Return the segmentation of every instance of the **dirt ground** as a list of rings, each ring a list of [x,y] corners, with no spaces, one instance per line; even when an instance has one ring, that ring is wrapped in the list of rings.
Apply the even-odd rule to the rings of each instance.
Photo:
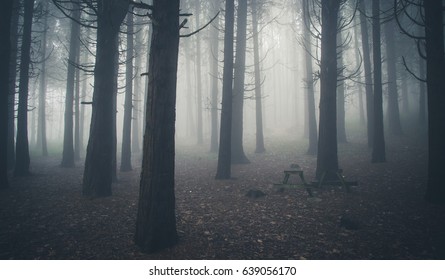
[[[360,183],[348,194],[342,187],[328,186],[316,191],[312,199],[303,188],[282,188],[273,184],[283,180],[283,171],[292,163],[299,163],[309,181],[314,177],[316,157],[305,155],[305,141],[282,140],[271,143],[271,139],[266,139],[266,154],[254,154],[252,148],[246,148],[251,164],[232,166],[233,180],[214,181],[217,158],[203,147],[178,147],[176,165],[176,189],[178,245],[155,254],[142,254],[133,242],[139,186],[140,167],[136,162],[134,171],[119,174],[119,181],[113,185],[113,196],[99,199],[87,199],[81,196],[82,166],[71,169],[59,168],[59,157],[39,158],[31,160],[33,176],[22,178],[12,178],[12,188],[0,192],[0,259],[381,259],[443,259],[445,255],[445,207],[427,204],[423,199],[426,185],[427,163],[425,141],[418,137],[411,139],[401,137],[387,140],[387,163],[370,164],[370,151],[361,139],[350,139],[350,143],[339,145],[339,161],[347,180],[355,180]],[[251,190],[259,190],[266,195],[257,198],[245,196]],[[298,178],[291,178],[297,184]]]

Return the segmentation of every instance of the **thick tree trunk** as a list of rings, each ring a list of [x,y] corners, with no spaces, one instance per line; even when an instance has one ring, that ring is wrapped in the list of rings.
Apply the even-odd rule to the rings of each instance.
[[[423,1],[425,16],[425,27],[426,43],[427,65],[426,69],[428,100],[428,179],[426,195],[426,200],[432,203],[441,204],[445,204],[445,186],[443,183],[443,165],[445,161],[445,131],[444,127],[445,119],[445,73],[444,41],[443,28],[443,10],[441,1]]]
[[[257,10],[258,8],[255,1],[252,1],[251,4],[252,14],[253,36],[254,65],[255,79],[255,97],[256,129],[256,146],[255,153],[264,153],[265,151],[263,129],[262,101],[261,80],[260,60],[259,55],[259,42],[258,23],[258,19]]]
[[[309,144],[307,152],[308,155],[317,155],[317,144],[318,140],[317,129],[316,117],[315,104],[315,98],[314,85],[313,74],[312,59],[311,54],[306,52],[305,54],[305,58],[306,78],[305,78],[307,102],[308,114],[308,125]],[[305,23],[303,34],[306,47],[310,52],[312,44],[311,41],[309,14],[309,7],[307,7],[307,1],[303,0],[303,19]]]
[[[389,130],[392,134],[397,135],[403,135],[402,128],[400,119],[399,104],[399,99],[397,86],[396,57],[396,52],[395,39],[394,37],[395,33],[394,22],[390,21],[384,24],[384,29],[386,41],[386,55],[387,57],[386,62],[387,66],[388,88],[388,105],[387,110]]]
[[[338,170],[337,137],[337,127],[336,120],[337,116],[336,107],[337,64],[337,24],[340,0],[322,0],[322,30],[321,39],[320,94],[320,107],[319,136],[317,162],[316,177],[320,178],[324,175],[326,179],[337,179],[336,174]]]
[[[45,6],[44,10],[45,12],[42,35],[41,46],[41,52],[43,60],[41,65],[41,69],[39,85],[39,92],[38,105],[39,103],[38,112],[38,118],[37,141],[37,148],[41,149],[42,155],[44,157],[48,156],[47,142],[46,135],[46,94],[47,88],[46,69],[47,43],[48,21],[49,12],[48,7],[48,2],[45,2]]]
[[[222,106],[221,115],[220,136],[217,171],[215,178],[218,179],[230,179],[231,175],[231,148],[232,114],[232,90],[233,68],[233,50],[234,28],[234,0],[226,0],[225,11],[225,20],[224,53],[223,85],[222,94]]]
[[[150,56],[149,81],[147,107],[147,120],[144,141],[144,152],[140,188],[139,204],[136,225],[135,243],[145,252],[151,253],[176,244],[177,238],[175,211],[174,175],[175,165],[175,113],[178,53],[179,43],[179,0],[153,0],[153,33]]]
[[[132,170],[131,157],[132,150],[131,149],[131,126],[132,120],[133,98],[133,59],[134,53],[133,32],[133,15],[130,11],[127,15],[127,35],[126,78],[125,98],[124,111],[123,129],[122,140],[121,159],[121,163],[120,170],[125,172]]]
[[[236,49],[236,53],[234,69],[233,95],[232,132],[231,163],[242,164],[250,162],[245,155],[243,145],[243,118],[244,96],[245,65],[246,55],[246,40],[247,18],[247,1],[239,1],[237,15],[237,26]]]
[[[15,162],[15,108],[16,86],[17,55],[18,51],[17,42],[18,44],[18,29],[19,15],[20,9],[19,0],[13,0],[10,37],[10,44],[11,42],[10,51],[9,74],[9,83],[8,106],[8,149],[7,151],[8,169],[11,170],[14,168]]]
[[[372,162],[375,163],[385,162],[386,160],[384,132],[382,100],[382,73],[381,50],[380,21],[380,0],[372,0],[373,29],[373,57],[374,73],[373,71],[374,79],[374,135],[373,139]]]
[[[28,132],[28,100],[29,78],[30,56],[32,27],[32,23],[34,6],[34,0],[24,0],[24,17],[20,65],[20,70],[19,99],[17,121],[16,157],[14,173],[15,176],[24,176],[29,175],[30,159],[29,153]]]
[[[0,189],[5,189],[9,187],[8,176],[8,157],[7,153],[8,143],[8,105],[9,93],[10,71],[8,63],[1,63],[0,66]],[[5,62],[10,61],[11,47],[11,20],[13,5],[13,0],[8,0],[3,2],[2,8],[0,12],[0,37],[4,39],[4,42],[0,46],[0,61]]]
[[[217,27],[213,27],[210,32],[210,41],[209,39],[210,47],[210,55],[209,59],[211,66],[210,78],[211,90],[211,131],[210,148],[210,152],[218,152],[218,79],[218,68],[219,46],[219,21],[216,21],[218,25]],[[213,12],[217,12],[219,10],[219,6],[215,5]]]
[[[128,10],[129,1],[98,1],[98,19],[96,56],[96,60],[94,74],[94,86],[91,125],[86,157],[83,181],[83,195],[93,197],[109,196],[112,192],[111,187],[114,171],[113,158],[115,154],[115,139],[114,122],[116,114],[115,105],[115,94],[117,86],[117,78],[116,65],[118,53],[118,38],[120,26]]]
[[[75,78],[76,68],[75,64],[78,60],[80,47],[80,43],[79,39],[80,35],[80,25],[77,23],[80,19],[80,9],[78,1],[73,2],[73,12],[72,16],[74,20],[71,23],[70,45],[68,63],[65,104],[65,113],[63,151],[61,166],[64,167],[74,167],[75,162],[74,157],[74,131],[73,114],[75,83]]]
[[[363,62],[364,68],[365,80],[366,104],[367,126],[367,131],[368,147],[372,148],[372,146],[374,135],[374,107],[373,86],[371,64],[368,29],[367,19],[365,14],[367,9],[366,8],[365,0],[360,0],[360,25],[362,37]]]

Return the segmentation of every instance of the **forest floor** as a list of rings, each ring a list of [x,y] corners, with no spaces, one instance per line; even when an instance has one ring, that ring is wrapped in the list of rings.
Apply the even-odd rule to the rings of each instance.
[[[155,254],[142,254],[133,243],[139,188],[140,165],[131,172],[119,173],[119,181],[113,185],[113,195],[107,198],[87,199],[81,196],[82,165],[69,169],[59,167],[59,157],[32,159],[32,177],[12,178],[12,188],[0,192],[0,259],[381,259],[445,259],[445,207],[428,204],[423,199],[426,186],[427,163],[426,144],[420,137],[411,138],[401,137],[387,140],[387,163],[370,164],[370,151],[361,139],[350,139],[350,143],[339,145],[339,162],[347,179],[359,181],[349,194],[341,187],[323,187],[311,199],[303,188],[284,189],[274,185],[283,180],[283,172],[292,163],[298,163],[303,169],[308,180],[313,179],[317,158],[305,155],[305,141],[267,140],[267,153],[257,155],[247,148],[250,164],[232,166],[233,179],[216,181],[214,178],[218,156],[207,152],[205,148],[179,147],[176,158],[176,190],[178,245]],[[251,190],[259,190],[266,195],[256,198],[245,196]]]

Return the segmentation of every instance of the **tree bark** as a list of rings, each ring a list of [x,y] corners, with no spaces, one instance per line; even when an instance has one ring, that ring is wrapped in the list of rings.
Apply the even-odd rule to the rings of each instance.
[[[5,189],[9,187],[8,174],[8,155],[7,151],[8,145],[8,106],[9,92],[10,74],[9,63],[1,63],[0,66],[0,189]],[[11,20],[13,5],[13,0],[8,0],[3,2],[2,8],[0,11],[0,37],[5,40],[0,46],[0,61],[5,62],[10,61],[11,47]]]
[[[256,146],[255,153],[264,153],[266,150],[264,144],[263,126],[262,103],[261,78],[260,62],[259,53],[259,45],[258,16],[258,8],[255,1],[251,1],[252,16],[253,36],[254,67],[255,83],[255,97],[256,129]]]
[[[115,105],[115,94],[117,86],[117,74],[118,38],[120,26],[128,11],[129,1],[98,1],[98,13],[97,18],[98,25],[97,32],[97,46],[95,67],[94,74],[94,86],[92,110],[92,116],[90,128],[90,134],[87,149],[83,181],[83,195],[93,197],[108,196],[112,194],[111,186],[113,177],[115,170],[113,163],[113,158],[115,154],[115,138],[114,123],[116,114]]]
[[[233,50],[234,28],[234,0],[226,0],[225,11],[225,22],[224,53],[223,85],[222,94],[222,105],[221,116],[220,135],[217,170],[215,178],[218,179],[230,179],[231,175],[231,144],[232,122],[232,90],[233,68]]]
[[[305,55],[306,81],[305,80],[306,87],[308,122],[308,129],[309,143],[307,153],[309,155],[317,155],[317,145],[318,139],[315,106],[315,101],[314,82],[313,75],[312,58],[310,53],[306,52]],[[303,0],[303,19],[305,23],[303,34],[306,47],[310,51],[312,46],[311,39],[310,29],[309,11],[309,7],[307,7],[307,1]]]
[[[151,44],[147,109],[147,119],[144,140],[144,154],[143,158],[138,211],[136,223],[135,243],[146,253],[151,253],[176,244],[177,240],[175,209],[174,177],[175,163],[175,113],[178,54],[179,42],[179,0],[166,1],[162,0],[153,0],[153,34]]]
[[[374,107],[373,86],[371,65],[369,37],[368,32],[368,27],[366,15],[366,5],[364,0],[360,0],[359,4],[361,12],[360,13],[360,25],[362,37],[363,63],[364,67],[365,79],[366,106],[367,124],[367,131],[368,147],[372,149],[372,145],[374,136]]]
[[[34,0],[24,0],[24,17],[20,65],[20,70],[19,99],[17,121],[16,157],[14,176],[26,176],[30,174],[29,168],[30,166],[29,145],[28,140],[28,99],[29,79],[30,55],[31,46],[32,24],[34,5]]]
[[[320,179],[323,175],[325,179],[337,179],[336,174],[338,170],[337,137],[337,130],[336,117],[337,119],[336,102],[337,70],[337,23],[340,4],[340,0],[322,0],[322,30],[321,39],[320,94],[320,107],[319,136],[317,162],[316,177]]]
[[[132,170],[131,157],[132,150],[131,143],[131,125],[132,121],[133,97],[133,59],[134,53],[133,32],[133,15],[130,11],[127,15],[127,35],[126,68],[126,80],[125,95],[124,114],[123,127],[122,140],[121,159],[121,163],[120,170],[124,172]]]
[[[396,57],[395,34],[394,21],[390,21],[384,24],[384,29],[386,41],[386,54],[387,58],[386,61],[387,67],[388,89],[388,103],[387,110],[389,130],[395,135],[402,135],[403,133],[400,119],[399,100],[397,84]]]
[[[444,38],[443,31],[443,10],[441,1],[423,1],[425,16],[425,25],[426,45],[427,65],[426,69],[428,101],[428,178],[427,189],[425,197],[428,202],[439,204],[445,204],[445,186],[443,183],[443,165],[445,161],[445,131],[443,127],[445,120],[445,75]]]
[[[244,153],[243,142],[243,118],[244,96],[245,67],[246,53],[246,40],[247,18],[247,1],[239,1],[237,13],[237,26],[236,49],[236,54],[234,68],[233,96],[232,129],[232,135],[231,160],[232,164],[244,164],[250,162]]]
[[[386,160],[383,119],[382,96],[382,73],[381,50],[380,23],[380,0],[373,0],[372,3],[373,29],[372,27],[373,46],[374,84],[374,135],[373,139],[372,162],[375,163],[385,162]]]
[[[75,64],[78,60],[80,47],[80,43],[79,39],[80,35],[80,26],[77,21],[80,21],[80,9],[78,0],[73,3],[73,10],[72,15],[73,19],[71,22],[70,47],[69,52],[67,78],[66,86],[65,109],[65,114],[63,151],[61,166],[64,167],[74,167],[75,163],[74,156],[74,124],[73,120],[74,114],[73,108],[74,104],[75,78],[76,68]]]

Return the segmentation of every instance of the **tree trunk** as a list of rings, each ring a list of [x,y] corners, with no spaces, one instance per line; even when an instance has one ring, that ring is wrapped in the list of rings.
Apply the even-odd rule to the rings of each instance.
[[[74,159],[76,160],[80,160],[80,152],[81,154],[80,147],[80,69],[76,66],[75,73],[75,81],[74,112]],[[80,60],[80,52],[78,52],[76,63],[79,64]]]
[[[445,71],[444,43],[443,26],[443,10],[441,1],[423,1],[425,16],[425,27],[426,43],[427,65],[426,69],[428,100],[428,178],[426,196],[426,200],[432,203],[441,204],[445,204],[445,186],[443,183],[443,165],[445,161],[445,131],[443,126],[445,121],[445,79],[444,75]]]
[[[375,163],[385,162],[386,160],[383,119],[382,96],[382,73],[381,50],[380,25],[380,0],[373,0],[372,3],[373,27],[373,49],[374,81],[374,135],[373,139],[372,162]]]
[[[145,253],[151,253],[176,244],[177,240],[174,185],[175,169],[175,111],[178,55],[179,41],[179,0],[166,1],[162,0],[153,0],[153,32],[150,56],[149,81],[147,107],[147,120],[144,141],[144,152],[140,188],[139,204],[136,225],[135,242]]]
[[[131,130],[133,102],[132,103],[133,95],[133,58],[134,54],[133,33],[133,15],[130,11],[127,15],[127,34],[126,69],[126,78],[125,97],[124,112],[123,129],[122,140],[121,159],[121,163],[120,170],[124,172],[132,170],[131,157]]]
[[[419,82],[419,109],[418,118],[419,124],[421,128],[425,128],[427,123],[427,117],[426,119],[427,114],[426,110],[427,102],[427,98],[426,94],[427,94],[426,90],[426,86],[424,82]],[[419,72],[420,78],[424,79],[425,77],[425,62],[423,58],[419,56]]]
[[[366,104],[367,124],[367,131],[368,147],[372,147],[373,140],[374,136],[374,107],[373,86],[371,65],[370,52],[369,42],[368,27],[366,15],[366,5],[364,0],[360,0],[359,4],[361,12],[360,13],[360,25],[362,37],[363,63],[364,67],[365,79]]]
[[[232,129],[232,135],[231,162],[237,164],[244,164],[250,162],[245,155],[243,147],[243,118],[244,96],[245,65],[246,55],[246,40],[247,18],[247,1],[239,1],[238,5],[237,20],[236,54],[234,68],[233,96]]]
[[[10,72],[9,63],[1,63],[0,66],[0,189],[5,189],[9,187],[8,176],[8,155],[7,151],[8,145],[8,104],[9,94]],[[5,40],[0,46],[0,61],[5,62],[10,61],[11,47],[11,20],[13,5],[13,0],[8,0],[3,2],[2,8],[0,12],[0,37]]]
[[[32,29],[31,31],[34,6],[34,0],[24,0],[24,17],[20,65],[20,70],[19,99],[17,121],[16,157],[14,173],[15,176],[24,176],[29,175],[30,159],[29,153],[28,132],[28,100],[29,78],[30,57],[31,41]]]
[[[98,19],[96,57],[94,76],[94,86],[91,125],[86,157],[83,181],[83,195],[93,197],[109,196],[112,192],[111,187],[113,176],[113,152],[115,156],[115,135],[113,130],[116,113],[115,106],[115,91],[117,87],[117,78],[116,65],[118,53],[118,38],[120,26],[128,10],[129,1],[98,1]]]
[[[18,50],[17,44],[18,42],[18,27],[20,7],[19,0],[13,0],[10,37],[11,44],[10,49],[9,76],[10,78],[9,83],[8,106],[8,147],[7,151],[8,167],[9,171],[13,169],[15,164],[15,108],[16,84],[17,56]]]
[[[197,84],[196,82],[197,98],[197,144],[202,146],[203,142],[203,110],[202,105],[203,101],[202,96],[202,82],[201,59],[201,45],[200,32],[195,35],[196,39],[196,78]],[[195,13],[196,11],[195,18],[196,28],[200,28],[200,11],[201,9],[199,0],[195,0]]]
[[[75,85],[75,76],[76,68],[75,64],[78,60],[80,47],[80,43],[79,39],[80,35],[80,26],[77,21],[80,21],[80,15],[79,2],[73,2],[73,12],[72,16],[74,20],[71,23],[70,45],[68,63],[65,104],[65,113],[63,151],[61,166],[64,167],[74,167],[74,139],[73,108]]]
[[[340,4],[340,0],[322,0],[322,30],[321,39],[320,94],[320,108],[319,131],[318,153],[317,162],[316,177],[321,179],[322,175],[327,180],[336,178],[336,174],[338,171],[337,134],[336,117],[337,119],[336,103],[337,67],[337,23]]]
[[[218,179],[230,179],[231,175],[231,144],[232,122],[232,90],[233,68],[233,50],[234,28],[234,0],[226,0],[225,11],[225,21],[224,52],[223,84],[222,95],[222,106],[221,115],[220,136],[217,171],[215,178]]]
[[[255,1],[252,1],[251,4],[252,14],[253,36],[254,65],[255,79],[255,96],[256,128],[256,146],[255,153],[264,153],[265,151],[263,129],[262,101],[261,82],[260,57],[259,59],[259,47],[258,15],[258,8]]]
[[[358,91],[357,93],[359,100],[359,109],[360,125],[365,126],[366,124],[364,108],[363,97],[363,89],[362,84],[361,86],[362,81],[361,77],[358,77],[358,83],[357,87]],[[355,17],[354,35],[354,39],[355,57],[356,63],[359,63],[360,59],[359,45],[358,38],[358,31],[359,33],[358,26],[358,22]]]
[[[337,84],[337,138],[338,142],[343,143],[347,142],[346,132],[345,119],[345,81],[338,81]],[[345,50],[343,48],[342,30],[339,30],[337,34],[337,42],[339,51],[338,52],[338,66],[337,66],[340,70],[338,78],[342,78],[344,74],[343,75],[344,69],[343,54]]]
[[[396,58],[395,34],[394,21],[390,21],[384,24],[384,29],[386,41],[386,54],[388,85],[388,106],[387,108],[389,131],[395,135],[403,135],[402,128],[400,119],[399,104],[399,99],[397,85]]]
[[[48,3],[46,0],[44,10],[45,12],[42,35],[41,46],[41,52],[43,60],[41,66],[40,80],[39,84],[38,119],[37,142],[37,148],[41,148],[42,156],[46,157],[48,154],[46,134],[46,95],[47,87],[46,70],[47,42],[48,20],[49,12],[48,7]]]
[[[314,84],[313,75],[312,58],[310,53],[306,52],[305,57],[306,79],[305,83],[306,85],[306,90],[308,114],[308,125],[309,144],[307,152],[308,155],[317,155],[317,145],[318,139],[315,106],[315,99]],[[303,0],[303,19],[305,23],[303,34],[306,47],[310,51],[312,46],[311,39],[310,29],[309,11],[309,7],[307,7],[307,1]]]
[[[218,68],[219,46],[219,23],[217,20],[217,26],[211,29],[210,34],[210,55],[209,59],[211,66],[210,78],[211,90],[211,131],[210,148],[210,152],[218,152]],[[219,10],[219,6],[215,5],[213,12],[217,12]]]

